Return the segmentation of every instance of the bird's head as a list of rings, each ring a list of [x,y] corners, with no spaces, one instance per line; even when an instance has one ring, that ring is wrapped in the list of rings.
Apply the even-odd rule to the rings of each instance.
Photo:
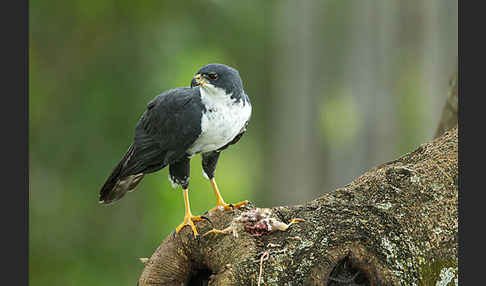
[[[191,82],[191,87],[200,86],[200,88],[204,89],[210,93],[217,93],[218,89],[224,90],[226,94],[231,94],[234,96],[238,96],[242,93],[243,89],[242,81],[239,74],[237,70],[233,68],[223,64],[210,64],[203,67],[198,71],[194,77]]]

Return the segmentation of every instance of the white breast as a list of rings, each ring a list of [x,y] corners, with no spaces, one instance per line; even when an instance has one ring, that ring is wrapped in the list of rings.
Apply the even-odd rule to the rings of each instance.
[[[251,105],[240,98],[238,102],[229,95],[225,94],[224,90],[210,86],[206,87],[200,89],[202,102],[206,107],[206,111],[202,114],[201,123],[201,133],[199,137],[187,151],[190,155],[217,150],[228,143],[243,130],[247,121],[251,118]]]

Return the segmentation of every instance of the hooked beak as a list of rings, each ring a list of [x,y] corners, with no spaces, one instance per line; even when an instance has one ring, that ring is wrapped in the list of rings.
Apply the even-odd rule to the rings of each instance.
[[[198,74],[192,79],[191,83],[191,87],[199,86],[203,86],[209,82],[200,74]]]
[[[198,86],[198,85],[195,78],[193,78],[191,82],[191,88],[192,88],[196,86]]]

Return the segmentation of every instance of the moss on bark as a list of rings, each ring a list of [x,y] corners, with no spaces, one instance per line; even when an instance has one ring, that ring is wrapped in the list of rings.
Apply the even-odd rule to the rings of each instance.
[[[442,136],[393,161],[371,170],[346,186],[303,205],[277,207],[270,210],[273,218],[287,224],[294,218],[305,219],[303,223],[293,224],[287,231],[275,231],[257,238],[240,229],[236,238],[232,235],[209,235],[194,241],[190,230],[182,230],[177,236],[172,235],[167,238],[147,262],[139,281],[139,285],[196,285],[203,282],[212,285],[257,285],[258,281],[261,255],[266,252],[270,255],[262,264],[262,285],[339,285],[347,277],[351,277],[356,285],[435,285],[435,282],[453,283],[457,276],[457,255],[458,221],[457,205],[458,193],[458,148],[457,127]],[[236,218],[250,208],[244,208],[233,211],[210,213],[209,217],[216,228],[223,229],[234,223]],[[212,228],[208,222],[200,222],[197,226],[202,234]]]

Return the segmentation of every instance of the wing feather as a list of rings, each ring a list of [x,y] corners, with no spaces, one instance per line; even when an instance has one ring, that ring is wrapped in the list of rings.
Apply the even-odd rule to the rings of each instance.
[[[201,112],[204,107],[201,102],[198,88],[176,88],[168,91],[158,96],[148,103],[147,109],[142,116],[136,127],[133,146],[135,151],[124,173],[128,174],[149,173],[157,171],[171,163],[178,160],[185,155],[186,150],[191,146],[201,133]]]

